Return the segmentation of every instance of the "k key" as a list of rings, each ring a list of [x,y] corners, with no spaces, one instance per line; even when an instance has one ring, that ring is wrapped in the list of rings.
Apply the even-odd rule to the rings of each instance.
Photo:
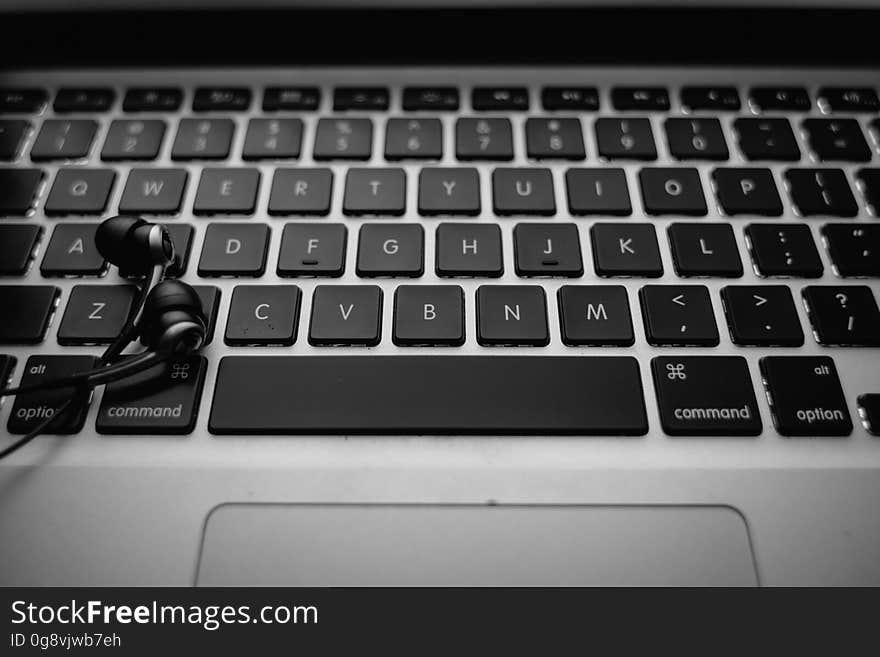
[[[668,286],[650,285],[642,288],[640,292],[640,298],[647,339],[650,344],[657,346],[716,346],[720,341],[708,289],[704,286]]]
[[[596,273],[600,276],[631,276],[660,277],[664,273],[655,230],[653,224],[629,224],[595,223],[591,229],[592,250]]]
[[[795,347],[802,346],[804,342],[804,335],[791,292],[787,286],[779,285],[768,285],[764,286],[728,286],[722,289],[721,294],[726,313],[732,341],[736,344],[746,346],[780,346]]]
[[[568,345],[613,346],[629,346],[635,343],[630,308],[625,287],[616,285],[605,286],[599,285],[582,286],[566,285],[559,289],[558,296],[562,341]]]
[[[374,346],[379,343],[381,336],[382,303],[383,299],[381,287],[373,286],[330,286],[320,285],[315,288],[313,299],[309,339],[310,344],[319,346],[332,345],[353,345]]]
[[[846,277],[880,277],[880,225],[874,224],[860,224],[854,225],[837,223],[823,226],[822,233],[827,243],[830,256],[838,275]]]
[[[477,289],[477,312],[478,342],[482,345],[510,345],[543,346],[549,343],[545,294],[543,288],[538,286],[482,286]]]
[[[680,276],[711,276],[736,278],[743,276],[743,269],[734,234],[730,224],[721,224],[675,223],[669,227],[668,232],[676,273]]]
[[[393,342],[400,346],[457,346],[463,344],[465,337],[464,314],[464,300],[462,288],[458,286],[427,286],[403,285],[396,288],[394,300],[394,317]]]
[[[803,289],[803,295],[817,341],[822,345],[861,346],[875,347],[880,345],[880,313],[871,288],[867,286],[808,286]]]
[[[109,344],[120,334],[127,320],[136,292],[136,288],[128,285],[77,285],[72,288],[58,331],[58,343],[64,345],[97,344]]]
[[[578,232],[576,224],[533,224],[521,223],[514,228],[514,242],[516,271],[519,276],[561,276],[575,277],[583,275],[583,269]]]

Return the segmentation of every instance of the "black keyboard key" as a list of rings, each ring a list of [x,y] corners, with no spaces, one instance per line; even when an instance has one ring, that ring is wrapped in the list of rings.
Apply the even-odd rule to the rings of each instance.
[[[502,245],[500,226],[491,224],[461,224],[445,223],[438,226],[436,233],[436,272],[438,276],[463,276],[500,277],[503,273]]]
[[[657,152],[650,121],[645,118],[635,118],[625,119],[604,117],[596,120],[595,127],[598,153],[602,157],[610,159],[657,160]]]
[[[166,269],[165,273],[166,277],[180,277],[186,272],[194,235],[194,229],[192,225],[180,223],[162,224],[168,232],[174,247],[174,260]],[[127,278],[142,278],[145,272],[131,270],[123,266],[120,270],[120,275]]]
[[[23,120],[0,120],[0,160],[5,161],[12,161],[18,156],[21,145],[25,136],[30,129],[30,122]]]
[[[347,230],[344,224],[304,224],[290,223],[284,226],[277,269],[278,276],[315,276],[340,277],[344,272],[347,237]]]
[[[802,87],[753,87],[750,92],[751,102],[761,111],[809,111],[812,104],[808,91]]]
[[[826,241],[831,259],[838,275],[845,277],[880,277],[880,225],[874,224],[828,224],[822,227],[822,233]]]
[[[734,128],[737,133],[739,146],[745,157],[749,160],[796,161],[801,157],[800,149],[793,131],[788,120],[784,118],[740,118],[734,121]]]
[[[245,224],[237,223],[222,224],[217,223],[207,226],[198,269],[199,276],[207,277],[214,276],[260,276],[264,273],[270,233],[268,226],[261,224]]]
[[[771,216],[781,216],[783,212],[783,205],[771,171],[763,168],[717,168],[712,172],[717,198],[723,212],[729,216],[748,215]]]
[[[565,345],[615,346],[630,346],[635,343],[629,303],[626,288],[622,286],[576,286],[566,285],[559,288],[558,299],[562,340]]]
[[[316,346],[339,345],[351,345],[374,346],[378,344],[381,338],[382,326],[382,310],[383,296],[381,288],[374,286],[332,286],[320,285],[314,288],[309,335],[309,343]]]
[[[338,119],[324,118],[318,121],[313,154],[314,159],[319,161],[336,159],[345,160],[369,160],[372,153],[373,127],[370,119],[364,118]]]
[[[107,206],[116,175],[115,171],[108,169],[60,168],[44,205],[44,212],[48,215],[94,215],[103,213]]]
[[[739,93],[736,87],[726,86],[694,87],[682,87],[681,94],[681,105],[691,111],[710,110],[725,111],[738,111],[741,107]]]
[[[743,276],[743,269],[733,230],[729,224],[713,223],[706,224],[690,223],[676,223],[669,226],[668,233],[676,273],[680,276],[703,276],[737,278]]]
[[[629,191],[624,170],[617,168],[573,168],[567,170],[565,178],[569,212],[575,216],[596,215],[630,216],[632,211]]]
[[[115,92],[109,88],[62,88],[57,92],[53,106],[55,113],[88,112],[106,112],[111,108],[115,99]]]
[[[26,434],[54,415],[57,410],[75,394],[75,388],[53,388],[16,396],[7,426],[11,434]],[[91,356],[46,356],[40,355],[29,357],[23,370],[21,385],[32,385],[93,369],[98,366],[98,358]],[[83,428],[88,411],[89,403],[73,404],[62,416],[50,422],[45,431],[50,434],[75,434]],[[90,401],[90,395],[84,395],[84,402]]]
[[[447,168],[427,167],[420,170],[418,186],[418,211],[421,216],[454,215],[477,216],[481,210],[480,185],[479,173],[476,168]]]
[[[183,93],[181,89],[169,87],[154,87],[150,88],[141,87],[128,89],[123,100],[123,112],[172,112],[179,110],[183,100]]]
[[[880,346],[880,311],[870,286],[806,286],[802,292],[816,339],[820,344],[834,346],[858,346],[875,347]]]
[[[639,171],[639,178],[645,212],[650,215],[664,215],[673,214],[678,215],[705,216],[708,212],[698,170],[694,168],[644,168]]]
[[[463,161],[480,160],[507,161],[513,159],[513,140],[510,120],[505,118],[459,118],[456,123],[456,158]]]
[[[576,224],[535,224],[519,223],[514,230],[514,248],[516,273],[520,276],[556,276],[577,277],[583,275],[583,268],[578,230]]]
[[[798,347],[804,345],[804,335],[791,292],[787,286],[777,285],[763,285],[761,286],[726,286],[721,291],[721,297],[723,302],[732,341],[737,345],[748,346],[783,347]]]
[[[333,174],[330,169],[318,168],[278,168],[274,174],[268,206],[268,215],[310,215],[323,216],[329,213],[331,204],[333,181]]]
[[[343,205],[343,212],[347,215],[355,216],[368,215],[386,215],[399,216],[404,214],[406,207],[406,177],[403,169],[393,168],[350,168],[347,172]]]
[[[319,109],[321,98],[320,88],[315,87],[267,87],[264,93],[262,107],[264,111],[313,111]]]
[[[172,148],[171,157],[175,160],[193,160],[197,159],[212,160],[224,159],[228,157],[235,129],[235,125],[231,119],[191,119],[180,119],[176,137]]]
[[[212,341],[215,330],[221,295],[220,289],[214,286],[201,285],[192,286],[199,297],[201,302],[202,310],[206,320],[206,333],[203,346],[209,345]]]
[[[107,161],[130,160],[152,160],[158,157],[166,129],[165,122],[160,120],[114,120],[110,126],[101,153],[101,159]]]
[[[672,436],[757,436],[762,432],[763,426],[746,358],[739,356],[653,357],[651,365],[661,423],[665,433]]]
[[[864,168],[857,172],[858,183],[864,195],[870,210],[874,217],[880,216],[880,169],[874,168],[870,169]]]
[[[660,277],[664,273],[655,230],[653,224],[628,224],[596,223],[591,228],[592,251],[596,274],[603,277],[626,276]]]
[[[429,286],[403,285],[396,288],[394,299],[393,342],[399,346],[458,346],[464,343],[465,335],[463,289],[458,286]]]
[[[406,87],[403,91],[403,110],[408,111],[434,110],[445,111],[456,111],[459,107],[459,93],[457,88],[453,87]]]
[[[680,160],[728,160],[729,152],[719,120],[714,118],[670,118],[665,121],[665,129],[670,152],[673,157]]]
[[[289,285],[239,285],[234,288],[231,300],[225,335],[225,344],[230,345],[291,345],[295,342],[297,330],[301,292],[297,286]]]
[[[823,87],[818,91],[819,102],[822,107],[833,112],[856,112],[875,113],[880,111],[880,99],[875,89],[868,87]]]
[[[612,104],[616,110],[627,111],[631,110],[652,111],[665,111],[669,109],[670,103],[667,90],[662,87],[614,87],[611,92]]]
[[[38,286],[0,285],[0,306],[4,319],[0,324],[0,344],[37,344],[42,342],[58,301],[59,289],[53,286]]]
[[[472,92],[472,108],[476,111],[525,111],[529,109],[529,93],[525,87],[475,87]]]
[[[197,112],[216,111],[245,111],[250,107],[252,96],[250,89],[241,87],[227,88],[201,87],[196,89],[192,105],[192,110]]]
[[[814,118],[804,120],[803,126],[807,133],[810,147],[821,161],[837,161],[866,162],[871,160],[872,154],[858,121],[854,119],[828,119]]]
[[[493,204],[495,214],[500,216],[521,215],[552,216],[556,211],[555,198],[552,175],[550,169],[524,168],[496,168],[492,174]]]
[[[750,224],[745,230],[754,263],[760,276],[785,276],[809,278],[820,278],[824,268],[809,227],[802,224]]]
[[[600,101],[598,89],[594,87],[573,87],[544,87],[542,91],[542,102],[544,110],[550,111],[567,110],[598,111],[600,105]]]
[[[180,211],[184,193],[187,184],[188,174],[185,169],[168,169],[144,168],[130,170],[119,204],[119,212],[127,214],[174,214]]]
[[[424,270],[424,228],[418,224],[366,224],[360,229],[357,259],[357,274],[362,277],[383,276],[393,276],[420,277]]]
[[[296,118],[286,119],[250,119],[242,152],[242,160],[279,159],[296,158],[300,156],[303,127],[303,120]]]
[[[704,286],[669,286],[649,285],[640,289],[640,299],[647,340],[651,344],[657,346],[718,346],[719,336],[708,289]]]
[[[0,169],[0,188],[3,192],[0,196],[0,216],[7,215],[26,215],[32,207],[43,177],[43,172],[39,169],[5,169]]]
[[[56,224],[41,264],[41,274],[46,277],[61,276],[99,276],[106,270],[107,264],[95,245],[95,235],[98,224],[70,223]]]
[[[581,160],[585,159],[586,154],[580,122],[577,118],[529,118],[526,122],[526,139],[527,157],[534,159],[554,159]]]
[[[477,316],[477,340],[483,346],[502,345],[543,346],[549,344],[546,301],[544,289],[538,286],[479,286],[476,294]]]
[[[193,206],[193,213],[197,215],[228,214],[249,215],[254,213],[260,181],[260,173],[258,169],[236,168],[206,168],[202,172]]]
[[[48,94],[45,90],[36,88],[0,88],[0,114],[11,113],[35,113],[40,112],[46,103],[48,98]]]
[[[386,125],[385,148],[385,158],[392,161],[408,159],[441,159],[443,152],[443,142],[442,125],[439,119],[433,118],[392,118],[387,121]]]
[[[874,393],[860,395],[858,399],[859,411],[866,428],[871,435],[880,436],[880,394]]]
[[[389,90],[384,87],[339,87],[334,90],[333,107],[334,111],[363,110],[374,110],[383,111],[388,109],[390,101]]]
[[[31,148],[30,157],[34,162],[57,160],[85,158],[88,154],[97,131],[98,123],[92,120],[69,120],[47,119],[43,123]]]
[[[794,204],[799,214],[804,217],[821,216],[854,217],[858,214],[858,205],[843,170],[838,169],[787,169],[784,174]]]
[[[137,290],[133,285],[76,285],[71,290],[57,334],[59,345],[109,344],[120,334],[128,318]]]
[[[42,231],[41,227],[28,224],[0,224],[0,276],[20,276],[26,273],[32,259]]]
[[[96,420],[96,431],[101,434],[126,434],[179,435],[191,433],[195,427],[204,381],[207,362],[203,356],[196,355],[164,362],[126,379],[108,384],[105,388]]]

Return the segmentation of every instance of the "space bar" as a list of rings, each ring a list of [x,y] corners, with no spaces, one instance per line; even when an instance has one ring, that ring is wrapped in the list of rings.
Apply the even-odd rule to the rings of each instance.
[[[220,360],[208,429],[215,434],[282,434],[529,435],[644,435],[648,428],[638,362],[632,357],[442,356],[327,356],[229,356]]]

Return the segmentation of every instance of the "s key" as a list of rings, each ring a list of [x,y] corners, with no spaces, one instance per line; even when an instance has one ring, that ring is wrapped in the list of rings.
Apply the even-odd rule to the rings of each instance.
[[[857,346],[880,346],[880,311],[871,289],[867,286],[808,286],[803,289],[803,297],[806,304],[817,341],[824,345]]]

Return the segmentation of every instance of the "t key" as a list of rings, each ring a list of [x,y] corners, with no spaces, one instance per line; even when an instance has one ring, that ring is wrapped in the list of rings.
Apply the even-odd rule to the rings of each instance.
[[[824,345],[859,346],[880,346],[880,311],[871,289],[867,286],[808,286],[803,289],[803,294],[817,341]]]
[[[704,286],[668,286],[651,285],[641,288],[640,297],[647,339],[650,344],[657,346],[716,346],[720,341],[708,289]]]

